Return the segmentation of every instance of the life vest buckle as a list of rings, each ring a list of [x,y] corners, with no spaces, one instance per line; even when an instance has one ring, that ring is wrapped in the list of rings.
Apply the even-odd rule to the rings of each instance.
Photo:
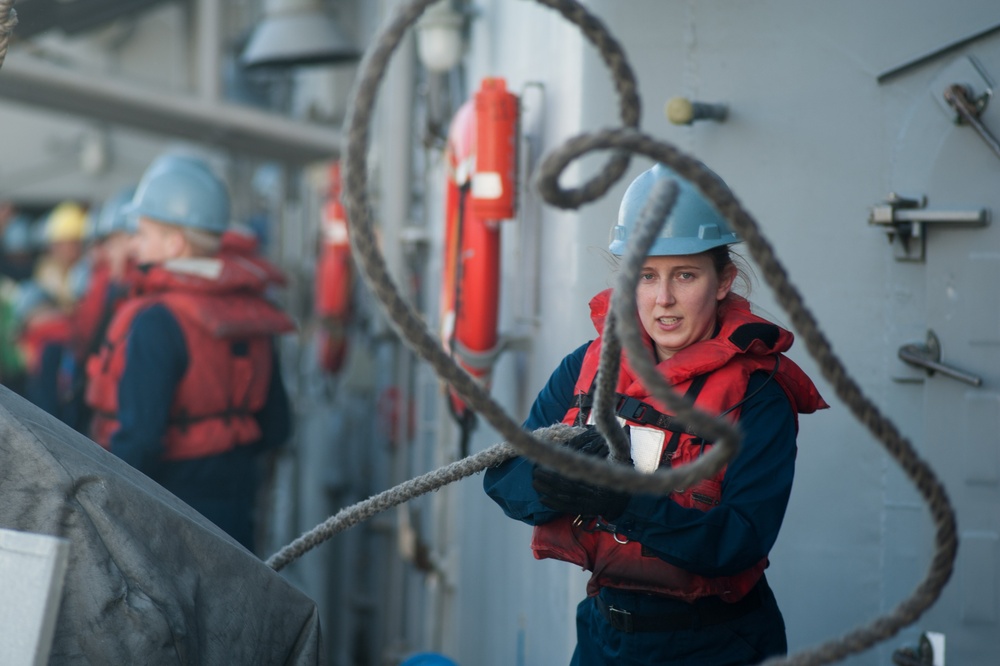
[[[633,397],[623,396],[618,405],[616,411],[618,415],[627,420],[639,423],[646,423],[645,417],[647,409],[649,405]]]

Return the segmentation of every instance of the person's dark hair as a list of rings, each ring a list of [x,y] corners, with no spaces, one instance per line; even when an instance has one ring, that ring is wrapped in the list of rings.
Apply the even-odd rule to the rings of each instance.
[[[732,265],[736,271],[732,291],[748,299],[752,288],[752,270],[742,256],[737,253],[728,245],[722,245],[707,251],[712,260],[719,279],[723,277],[728,266]]]

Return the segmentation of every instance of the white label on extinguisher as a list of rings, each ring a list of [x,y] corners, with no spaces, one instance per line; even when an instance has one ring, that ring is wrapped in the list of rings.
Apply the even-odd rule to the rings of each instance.
[[[496,172],[480,172],[473,175],[472,179],[471,194],[474,199],[499,199],[503,193],[503,186],[501,175]]]
[[[336,244],[346,244],[348,241],[348,233],[346,221],[342,220],[326,220],[323,226],[323,234],[325,242]]]

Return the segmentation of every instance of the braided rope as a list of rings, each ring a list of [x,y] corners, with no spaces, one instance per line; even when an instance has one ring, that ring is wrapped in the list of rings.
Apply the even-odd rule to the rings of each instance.
[[[710,475],[735,454],[740,435],[732,427],[701,413],[664,383],[643,352],[634,316],[636,271],[659,229],[654,220],[665,218],[677,193],[667,188],[654,191],[626,255],[626,265],[615,288],[601,369],[596,410],[599,427],[612,444],[612,465],[566,451],[557,445],[579,430],[560,425],[531,435],[525,434],[485,392],[444,353],[413,310],[399,296],[377,249],[368,213],[365,151],[376,90],[390,57],[405,32],[434,0],[416,0],[401,8],[363,64],[348,123],[347,192],[346,202],[358,257],[367,280],[403,338],[450,384],[512,443],[503,443],[414,479],[343,510],[266,560],[276,571],[339,532],[385,510],[521,454],[555,468],[569,476],[632,491],[662,492]],[[942,483],[890,420],[884,417],[849,375],[756,224],[728,189],[694,158],[629,128],[576,137],[544,159],[537,184],[541,195],[552,205],[571,209],[601,197],[627,169],[628,153],[639,153],[666,164],[695,185],[744,238],[756,263],[826,378],[849,409],[895,459],[929,505],[936,530],[934,557],[925,579],[893,611],[845,635],[788,658],[768,660],[767,664],[819,665],[831,663],[872,647],[917,620],[936,600],[952,573],[958,544],[955,516]],[[679,474],[640,475],[614,463],[628,460],[627,442],[612,415],[610,405],[619,353],[618,326],[630,361],[653,394],[691,423],[717,435],[718,446]],[[536,0],[556,10],[573,23],[596,45],[613,74],[625,128],[637,127],[640,107],[636,83],[623,51],[598,19],[572,0]],[[577,190],[563,190],[557,177],[572,160],[598,148],[617,150],[603,170]],[[0,67],[4,61],[17,19],[12,0],[0,0]]]
[[[673,154],[674,148],[660,144],[666,149],[660,156],[680,173],[694,183],[710,198],[746,241],[754,260],[761,268],[766,280],[778,296],[779,303],[788,313],[812,357],[817,361],[822,373],[854,415],[880,442],[901,467],[928,504],[937,530],[935,538],[936,550],[926,581],[918,587],[918,593],[897,607],[900,619],[906,620],[896,630],[917,619],[919,612],[931,605],[950,576],[957,548],[957,532],[954,513],[945,489],[927,463],[922,460],[912,445],[863,393],[837,356],[775,255],[772,247],[761,234],[755,221],[740,205],[727,187],[695,160]]]
[[[335,533],[385,509],[519,454],[573,477],[631,492],[665,492],[711,474],[735,453],[740,436],[729,424],[714,421],[666,386],[638,344],[639,333],[634,319],[636,262],[641,260],[657,230],[650,222],[670,208],[674,194],[667,188],[654,192],[629,247],[624,269],[614,292],[606,344],[617,351],[619,327],[631,365],[655,395],[691,423],[717,434],[719,445],[694,464],[649,475],[563,449],[556,438],[529,435],[516,425],[475,380],[453,363],[410,305],[400,297],[376,244],[367,197],[367,144],[376,93],[390,58],[405,33],[433,0],[416,0],[400,6],[362,62],[346,124],[348,144],[345,156],[345,199],[355,255],[368,284],[404,341],[509,441],[399,486],[344,510],[267,560],[277,570]],[[771,659],[767,664],[819,665],[835,662],[886,639],[913,622],[935,602],[952,573],[957,547],[955,516],[943,485],[894,425],[865,397],[836,355],[752,217],[742,207],[730,190],[696,159],[637,131],[639,108],[636,82],[622,50],[599,21],[573,0],[535,0],[560,12],[595,44],[612,73],[621,102],[623,127],[575,137],[547,155],[539,168],[538,191],[553,206],[574,208],[603,196],[625,170],[629,153],[641,154],[668,165],[702,192],[745,240],[750,253],[824,375],[855,417],[872,433],[906,473],[929,506],[935,527],[935,553],[925,579],[891,612],[848,634],[786,659]],[[605,376],[598,381],[599,401],[595,407],[600,429],[612,444],[615,459],[622,460],[627,450],[609,411],[614,388],[608,388],[618,360],[601,359]],[[567,164],[592,150],[615,150],[604,170],[577,190],[563,190],[557,182]]]
[[[362,501],[343,509],[316,527],[284,547],[266,560],[267,564],[276,570],[280,570],[306,552],[313,549],[333,536],[381,512],[476,473],[500,464],[517,455],[513,447],[505,443],[499,443],[470,456],[423,475],[416,477]],[[563,424],[556,425],[534,431],[534,435],[555,442],[566,441],[583,429]]]
[[[616,389],[615,379],[619,376],[621,348],[616,315],[613,311],[609,311],[605,322],[595,390],[593,411],[595,424],[598,430],[609,443],[609,459],[617,463],[632,465],[630,439],[618,423],[614,409],[613,397]]]
[[[672,146],[630,129],[612,129],[573,138],[546,156],[539,168],[539,187],[541,191],[556,187],[559,175],[571,161],[593,150],[624,149],[669,165],[702,192],[745,240],[753,258],[802,337],[811,356],[817,361],[822,373],[858,420],[872,433],[906,473],[929,506],[936,529],[934,555],[926,576],[913,593],[891,612],[839,638],[788,658],[771,660],[767,664],[817,665],[831,663],[866,649],[896,634],[899,630],[915,621],[935,602],[952,573],[958,544],[955,516],[945,489],[926,462],[921,459],[911,444],[898,430],[864,395],[833,351],[814,318],[753,219],[742,207],[727,186],[696,160]],[[643,351],[631,344],[625,350],[644,382],[657,381],[655,377],[642,374]],[[628,301],[629,290],[618,286],[614,298],[625,297],[624,306],[634,312],[634,301]],[[623,323],[635,318],[624,317]]]
[[[414,351],[430,363],[440,377],[460,394],[468,405],[494,427],[519,452],[570,477],[641,492],[667,494],[691,479],[690,472],[682,468],[661,470],[653,474],[644,474],[624,465],[608,465],[605,461],[534,438],[520,427],[478,382],[456,364],[411,305],[402,298],[377,247],[367,197],[367,146],[376,93],[392,53],[398,46],[407,28],[416,22],[424,8],[436,0],[412,0],[409,4],[401,5],[362,60],[346,123],[347,142],[344,164],[344,198],[354,253],[366,282],[381,304],[395,330]],[[575,3],[536,0],[560,10],[568,19],[577,24],[598,48],[615,76],[628,80],[615,85],[627,103],[635,89],[634,77],[617,42],[606,35],[606,30],[600,22]],[[600,174],[578,190],[560,191],[556,196],[570,208],[592,200],[613,184],[606,176]],[[635,114],[630,104],[623,103],[623,120],[628,124],[634,122]],[[613,158],[606,168],[613,169],[617,158]]]
[[[14,28],[18,23],[16,12],[13,8],[15,0],[0,0],[0,68],[5,59],[8,49],[10,38],[13,33]]]

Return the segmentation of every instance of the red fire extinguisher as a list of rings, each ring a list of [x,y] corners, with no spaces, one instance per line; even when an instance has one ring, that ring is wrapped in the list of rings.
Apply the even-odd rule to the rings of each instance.
[[[323,369],[331,373],[337,373],[342,367],[347,353],[347,338],[346,331],[351,311],[352,272],[351,267],[351,254],[345,210],[341,200],[341,168],[339,162],[333,162],[328,168],[328,188],[321,219],[321,241],[316,273],[314,310],[319,320],[317,345],[318,361]]]
[[[514,217],[516,205],[518,98],[507,90],[503,78],[483,79],[480,90],[456,112],[449,129],[447,149],[448,176],[447,180],[444,279],[441,297],[441,332],[443,343],[463,369],[487,385],[499,347],[498,324],[500,249],[499,221]],[[473,415],[455,391],[449,391],[449,406],[459,423],[468,423]]]
[[[501,78],[485,78],[474,97],[475,115],[475,165],[472,172],[470,204],[473,214],[484,220],[496,221],[513,218],[515,214],[516,196],[518,115],[519,109],[517,96],[507,91],[505,80]]]

